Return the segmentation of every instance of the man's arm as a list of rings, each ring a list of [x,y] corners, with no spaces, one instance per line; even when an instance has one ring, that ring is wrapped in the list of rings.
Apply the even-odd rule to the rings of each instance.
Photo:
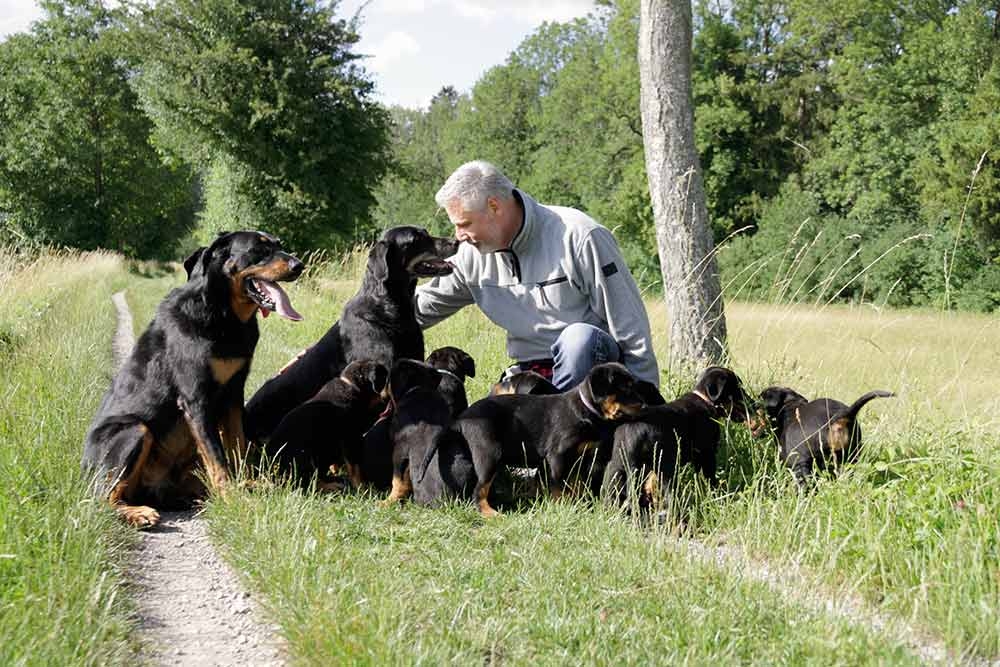
[[[621,345],[624,355],[624,364],[636,377],[659,385],[658,365],[653,351],[649,319],[637,285],[623,259],[617,243],[609,230],[600,226],[588,234],[579,250],[577,259],[584,287],[589,294],[591,309],[607,321],[610,333]]]
[[[473,295],[456,267],[451,274],[434,278],[429,282],[417,287],[414,297],[414,304],[417,322],[423,330],[428,328],[452,315],[463,307],[474,302]]]

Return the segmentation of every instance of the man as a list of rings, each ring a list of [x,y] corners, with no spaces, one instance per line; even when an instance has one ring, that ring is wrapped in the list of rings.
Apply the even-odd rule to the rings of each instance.
[[[446,211],[462,244],[452,261],[456,271],[418,287],[415,298],[418,323],[426,329],[473,302],[491,319],[507,331],[507,353],[518,362],[507,371],[535,370],[550,378],[561,391],[571,388],[583,380],[594,364],[620,360],[638,378],[659,385],[657,363],[653,353],[648,317],[637,286],[610,231],[579,210],[540,204],[516,187],[493,165],[482,160],[463,164],[446,181],[434,198]]]

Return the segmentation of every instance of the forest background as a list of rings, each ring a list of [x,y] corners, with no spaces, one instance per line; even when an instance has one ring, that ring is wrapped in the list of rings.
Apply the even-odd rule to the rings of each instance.
[[[338,14],[336,2],[257,0],[161,0],[157,2],[41,1],[45,18],[0,44],[0,225],[5,241],[29,251],[42,245],[114,249],[136,258],[177,258],[223,229],[257,228],[277,233],[297,252],[322,249],[332,252],[373,239],[387,226],[416,223],[444,233],[450,228],[432,196],[451,170],[468,159],[484,158],[499,164],[519,186],[543,202],[581,207],[615,232],[642,287],[661,289],[641,133],[637,53],[638,3],[634,0],[603,1],[587,19],[545,24],[466,92],[444,82],[427,109],[385,108],[375,101],[373,80],[355,49],[361,23]],[[726,297],[760,301],[852,302],[989,311],[1000,309],[1000,6],[998,0],[945,1],[696,0],[693,71],[697,141]]]

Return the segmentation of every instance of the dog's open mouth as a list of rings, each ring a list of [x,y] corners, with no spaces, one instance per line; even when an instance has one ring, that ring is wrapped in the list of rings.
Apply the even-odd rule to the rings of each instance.
[[[453,271],[453,266],[447,261],[440,259],[425,259],[417,262],[412,268],[412,272],[418,276],[423,277],[430,277],[448,275]]]
[[[295,310],[284,290],[275,282],[259,278],[249,277],[244,282],[245,293],[259,306],[263,317],[267,317],[272,311],[289,320],[299,321],[304,318]]]

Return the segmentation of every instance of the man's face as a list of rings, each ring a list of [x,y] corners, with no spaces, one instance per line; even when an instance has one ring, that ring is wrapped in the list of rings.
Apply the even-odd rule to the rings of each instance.
[[[471,244],[482,254],[490,253],[505,248],[504,229],[499,220],[499,202],[492,197],[487,200],[487,206],[482,210],[472,211],[465,210],[460,201],[454,200],[446,209],[449,219],[455,227],[455,236],[458,241]]]

